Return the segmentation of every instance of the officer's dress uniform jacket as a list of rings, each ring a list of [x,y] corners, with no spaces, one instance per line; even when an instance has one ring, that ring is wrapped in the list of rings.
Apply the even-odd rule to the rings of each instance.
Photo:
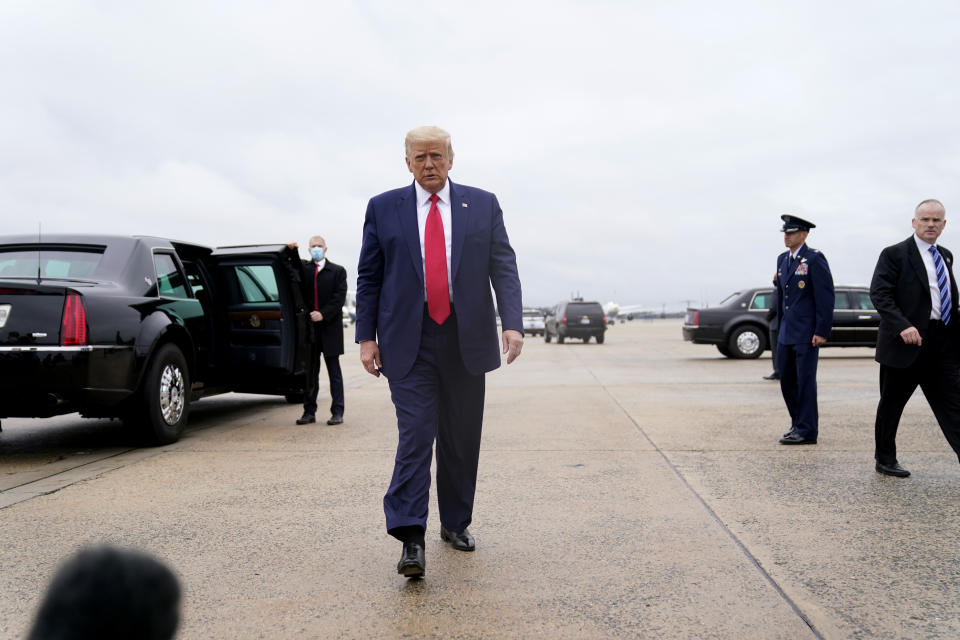
[[[791,427],[802,437],[815,441],[818,435],[818,422],[816,376],[819,349],[811,345],[814,334],[828,339],[832,329],[835,298],[833,279],[825,255],[805,244],[798,250],[796,258],[791,259],[789,250],[777,257],[777,275],[776,279],[778,336],[777,357],[781,375],[781,388],[791,419]]]

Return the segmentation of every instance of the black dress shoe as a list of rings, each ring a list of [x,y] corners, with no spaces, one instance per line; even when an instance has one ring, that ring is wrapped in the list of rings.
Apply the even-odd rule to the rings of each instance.
[[[305,412],[300,418],[296,420],[296,424],[299,425],[307,424],[316,422],[315,415]]]
[[[787,437],[795,433],[794,427],[793,429],[791,426],[791,429],[784,433],[782,437]]]
[[[780,378],[779,374],[775,372],[763,377],[763,379],[768,380],[779,380]]]
[[[416,542],[404,542],[401,557],[397,566],[397,573],[403,575],[408,578],[421,578],[425,573],[425,556],[423,546]]]
[[[328,425],[335,425],[343,423],[343,418],[341,414],[333,414],[330,419],[326,420]]]
[[[779,441],[780,444],[789,445],[805,445],[809,444],[812,445],[817,443],[817,439],[808,439],[801,436],[797,433],[793,432],[782,437]]]
[[[885,464],[878,461],[876,463],[876,471],[882,474],[897,477],[906,477],[910,476],[910,472],[904,468],[896,461],[891,464]]]
[[[467,529],[459,533],[453,533],[441,526],[440,535],[443,540],[451,543],[454,548],[463,551],[474,551],[475,547],[475,541],[473,537]]]

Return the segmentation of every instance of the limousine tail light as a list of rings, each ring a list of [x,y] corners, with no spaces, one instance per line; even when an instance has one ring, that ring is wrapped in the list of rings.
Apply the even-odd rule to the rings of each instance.
[[[693,317],[693,319],[691,325],[695,327],[699,327],[699,311],[695,311]]]
[[[61,331],[61,346],[82,345],[87,344],[87,329],[85,309],[80,295],[76,293],[68,293],[65,300]]]

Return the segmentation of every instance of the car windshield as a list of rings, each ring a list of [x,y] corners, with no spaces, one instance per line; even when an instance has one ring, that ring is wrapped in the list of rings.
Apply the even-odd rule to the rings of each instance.
[[[73,248],[66,248],[61,245],[55,248],[46,248],[41,245],[27,249],[22,246],[14,247],[0,247],[0,278],[35,278],[38,274],[42,277],[55,278],[90,278],[103,258],[104,248],[89,246]]]
[[[541,317],[542,313],[538,311],[534,310],[525,310],[527,311],[523,311],[523,316],[526,317]]]

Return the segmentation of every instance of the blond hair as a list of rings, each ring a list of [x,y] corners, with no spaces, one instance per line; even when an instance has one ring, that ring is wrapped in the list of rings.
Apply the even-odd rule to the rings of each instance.
[[[452,147],[450,134],[442,128],[430,125],[413,128],[406,134],[405,141],[405,157],[409,157],[411,146],[416,143],[427,142],[438,142],[445,143],[450,160],[452,160],[454,155]]]

